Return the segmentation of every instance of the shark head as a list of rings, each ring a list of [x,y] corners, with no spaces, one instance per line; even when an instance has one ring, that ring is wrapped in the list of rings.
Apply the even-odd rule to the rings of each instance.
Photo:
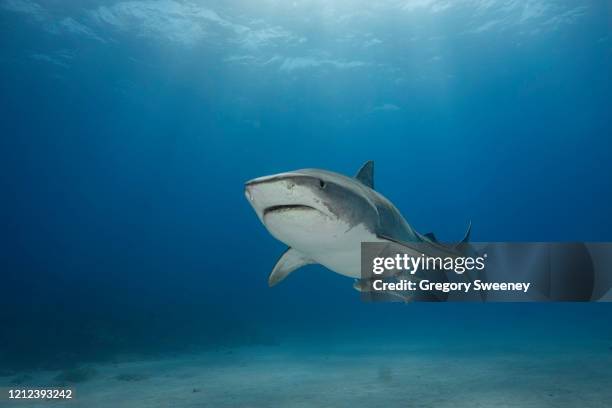
[[[368,197],[368,188],[358,180],[328,171],[312,169],[304,169],[254,179],[246,183],[245,194],[260,220],[272,235],[280,241],[305,253],[318,251],[324,248],[332,250],[343,244],[343,240],[347,238],[347,233],[358,224],[371,231],[375,229],[378,217],[376,206]]]

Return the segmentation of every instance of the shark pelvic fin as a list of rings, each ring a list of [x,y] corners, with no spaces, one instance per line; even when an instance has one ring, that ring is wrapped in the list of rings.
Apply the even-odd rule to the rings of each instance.
[[[374,162],[370,160],[365,163],[360,169],[357,173],[355,177],[358,180],[363,184],[372,189],[374,189]]]
[[[270,287],[274,286],[286,278],[293,271],[303,266],[314,263],[314,262],[308,259],[300,252],[292,248],[288,248],[281,256],[274,267],[268,279],[268,283]]]

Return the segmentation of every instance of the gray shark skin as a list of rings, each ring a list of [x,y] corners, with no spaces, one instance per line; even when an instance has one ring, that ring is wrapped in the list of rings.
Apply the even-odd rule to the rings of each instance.
[[[438,244],[432,234],[422,235],[414,230],[390,201],[373,189],[373,162],[369,161],[362,166],[355,178],[324,170],[304,169],[253,179],[245,184],[245,195],[263,224],[272,236],[290,247],[279,259],[268,280],[270,286],[274,286],[295,270],[307,264],[318,263],[339,274],[357,279],[361,279],[360,260],[361,242],[390,242],[402,245],[410,253],[410,243],[422,244],[413,250],[415,257],[423,252],[423,244],[427,244],[427,256],[459,256],[459,249]],[[470,227],[462,242],[467,243],[470,232]]]

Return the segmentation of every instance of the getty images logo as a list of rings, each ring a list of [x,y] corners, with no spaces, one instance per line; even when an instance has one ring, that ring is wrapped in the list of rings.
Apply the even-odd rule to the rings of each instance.
[[[418,270],[431,271],[452,271],[458,274],[463,274],[464,272],[473,270],[482,271],[485,267],[486,254],[476,257],[433,257],[422,254],[416,257],[405,254],[397,254],[392,257],[377,257],[373,258],[373,265],[372,272],[376,275],[380,275],[388,271],[404,271],[414,275]]]

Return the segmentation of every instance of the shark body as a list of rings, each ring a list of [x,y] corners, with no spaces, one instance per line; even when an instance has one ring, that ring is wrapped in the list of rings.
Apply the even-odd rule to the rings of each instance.
[[[437,243],[433,234],[420,234],[412,228],[393,204],[374,189],[374,164],[370,161],[365,163],[354,178],[325,170],[304,169],[253,179],[245,184],[245,194],[260,220],[273,237],[290,246],[277,262],[268,280],[269,286],[274,286],[295,270],[305,265],[318,263],[339,274],[356,279],[361,279],[360,254],[362,242],[391,242],[402,245],[406,251],[414,256],[421,255],[425,246],[429,255],[457,256],[457,249]],[[469,227],[462,244],[468,241],[470,233]],[[419,243],[418,247],[411,247],[411,243]]]
[[[477,250],[469,242],[471,224],[462,240],[457,245],[444,245],[438,242],[432,233],[421,234],[414,230],[391,202],[374,189],[374,164],[370,161],[364,164],[354,178],[325,170],[304,169],[253,179],[245,184],[245,195],[261,221],[271,235],[288,246],[273,268],[268,280],[270,286],[276,285],[297,269],[305,265],[318,263],[339,274],[356,279],[352,287],[361,292],[372,291],[372,281],[361,277],[361,242],[377,242],[389,244],[395,250],[413,257],[423,255],[437,257],[460,257],[480,251],[485,254],[491,253],[486,270],[474,276],[432,271],[428,271],[426,278],[432,281],[445,282],[458,279],[468,283],[475,278],[493,282],[513,282],[518,279],[533,283],[533,287],[525,297],[509,297],[503,292],[488,292],[468,299],[487,301],[505,300],[566,301],[610,300],[612,280],[609,273],[612,259],[604,244],[565,243],[551,244],[493,243]],[[427,300],[444,301],[449,299],[444,295],[425,293],[417,296],[403,297],[403,300]],[[461,294],[453,296],[453,300],[464,300],[469,298]],[[393,279],[401,279],[405,277],[400,274]]]

